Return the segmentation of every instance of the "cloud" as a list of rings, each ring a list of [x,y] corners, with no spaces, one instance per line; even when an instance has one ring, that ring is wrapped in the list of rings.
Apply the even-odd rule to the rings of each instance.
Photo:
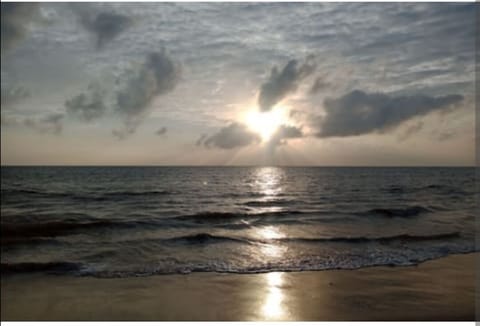
[[[99,118],[106,114],[119,117],[124,125],[113,130],[113,135],[120,139],[124,139],[135,132],[149,112],[149,106],[155,97],[173,90],[180,79],[181,71],[181,65],[173,60],[163,51],[150,53],[144,62],[134,69],[130,69],[122,75],[127,78],[118,77],[114,89],[108,90],[97,82],[90,83],[86,91],[75,96],[65,102],[66,113],[77,117],[86,122],[90,122]],[[161,128],[156,134],[160,135]],[[167,131],[165,127],[163,134]],[[113,97],[113,104],[110,98]]]
[[[413,118],[423,116],[434,111],[441,111],[446,110],[459,103],[463,100],[463,96],[457,94],[435,97],[423,95],[399,96],[393,96],[381,93],[373,93],[369,94],[360,90],[355,90],[339,98],[325,100],[324,104],[326,115],[317,119],[319,130],[316,137],[337,137],[354,136],[376,132],[382,132],[396,127],[404,122]]]
[[[0,118],[1,126],[4,127],[14,127],[19,125],[20,123],[18,119],[11,115],[1,112]]]
[[[304,136],[302,131],[301,128],[299,128],[295,126],[281,125],[273,135],[269,141],[269,145],[273,146],[284,145],[288,142],[285,141],[288,139],[301,138]]]
[[[215,147],[223,149],[232,149],[238,147],[242,147],[247,146],[251,144],[260,142],[260,136],[255,133],[251,132],[245,125],[239,123],[233,122],[227,126],[221,129],[215,134],[209,137],[203,134],[197,142],[197,146],[202,145],[209,148],[211,147]]]
[[[1,28],[1,52],[8,51],[19,41],[25,37],[27,33],[27,24],[38,14],[38,4],[34,3],[27,3],[1,2],[1,20],[0,24]]]
[[[112,40],[132,25],[131,19],[129,17],[113,12],[96,12],[96,10],[82,3],[81,5],[75,5],[72,7],[74,11],[79,17],[80,23],[84,26],[86,30],[93,34],[96,40],[97,49],[99,49]]]
[[[1,113],[1,125],[5,127],[26,127],[31,129],[40,133],[45,133],[60,134],[63,128],[63,122],[64,114],[60,113],[50,113],[45,115],[41,118],[26,118],[13,114],[7,114]]]
[[[84,121],[89,122],[96,119],[101,117],[105,113],[107,109],[105,102],[105,98],[106,92],[98,85],[92,83],[88,87],[86,92],[80,94],[75,96],[69,100],[65,101],[65,106],[67,110],[67,113],[77,116]]]
[[[202,134],[197,140],[195,144],[196,146],[200,146],[202,145],[204,141],[208,136],[207,134]]]
[[[403,141],[407,139],[411,136],[417,133],[422,130],[424,126],[424,122],[423,121],[419,121],[407,127],[404,131],[398,138],[398,140]]]
[[[124,86],[118,93],[116,99],[116,108],[113,110],[124,118],[125,129],[113,131],[115,135],[121,139],[135,132],[136,128],[140,124],[148,110],[148,107],[154,97],[161,95],[173,90],[179,81],[181,73],[181,68],[179,64],[174,61],[163,51],[148,54],[146,61],[140,67],[136,73],[132,73],[126,81]]]
[[[441,132],[437,137],[438,140],[441,141],[446,141],[451,139],[455,137],[456,135],[457,134],[453,131],[443,131],[445,132]]]
[[[271,110],[273,106],[279,102],[290,93],[296,90],[299,82],[312,73],[317,68],[313,60],[313,56],[308,56],[304,63],[300,63],[296,60],[290,60],[283,69],[279,72],[276,66],[272,68],[269,78],[261,87],[258,99],[258,103],[261,111],[267,111]]]
[[[329,86],[330,86],[329,83],[327,83],[323,77],[319,76],[315,79],[315,81],[309,91],[310,94],[315,94],[323,90]]]
[[[32,95],[31,94],[30,91],[26,88],[22,86],[19,86],[15,87],[6,87],[1,89],[1,105],[4,106],[8,106],[13,104],[23,99],[28,98]]]
[[[166,135],[167,131],[167,128],[166,127],[162,127],[156,131],[155,134],[160,136],[165,135]]]
[[[138,126],[133,123],[127,123],[124,127],[120,129],[116,129],[112,130],[112,134],[120,140],[126,139],[129,136],[135,133],[137,127]]]
[[[23,120],[23,124],[28,127],[32,129],[41,133],[47,133],[60,134],[63,128],[63,122],[64,114],[60,113],[51,113],[40,119],[27,118]]]

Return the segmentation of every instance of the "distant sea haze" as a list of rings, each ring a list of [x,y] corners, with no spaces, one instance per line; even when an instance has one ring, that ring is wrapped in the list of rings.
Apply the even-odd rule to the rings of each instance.
[[[221,167],[1,167],[1,274],[40,272],[100,277],[125,277],[198,272],[253,273],[276,271],[293,271],[358,268],[377,265],[406,266],[452,254],[474,252],[475,193],[475,168],[381,168]]]

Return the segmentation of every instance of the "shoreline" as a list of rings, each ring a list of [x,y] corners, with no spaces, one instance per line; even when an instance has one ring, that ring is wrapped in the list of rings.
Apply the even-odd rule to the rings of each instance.
[[[380,266],[368,267],[351,270],[335,270],[244,274],[222,273],[196,273],[124,278],[103,278],[34,274],[25,274],[2,276],[1,285],[1,320],[183,320],[199,321],[218,320],[260,321],[266,320],[475,320],[475,268],[480,252],[464,254],[457,254],[424,262],[414,266],[398,267]]]

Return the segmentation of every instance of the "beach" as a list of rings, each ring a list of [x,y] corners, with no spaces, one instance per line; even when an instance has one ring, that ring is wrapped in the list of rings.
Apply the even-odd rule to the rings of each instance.
[[[474,321],[480,306],[476,296],[478,245],[478,178],[475,123],[476,85],[476,5],[471,3],[440,4],[275,2],[195,3],[180,2],[98,3],[1,2],[1,26],[0,249],[1,321]]]
[[[475,223],[476,211],[474,170],[470,168],[414,168],[174,167],[8,167],[2,169],[2,191],[1,304],[2,320],[121,320],[248,321],[283,320],[474,320],[475,240]]]
[[[248,274],[210,273],[194,273],[183,275],[161,275],[145,277],[115,278],[102,278],[31,274],[3,275],[1,282],[1,320],[160,320],[205,321],[209,320],[230,321],[294,320],[298,321],[335,320],[475,320],[475,266],[479,253],[454,255],[407,267],[371,267],[354,270],[339,270],[296,272],[279,272]]]

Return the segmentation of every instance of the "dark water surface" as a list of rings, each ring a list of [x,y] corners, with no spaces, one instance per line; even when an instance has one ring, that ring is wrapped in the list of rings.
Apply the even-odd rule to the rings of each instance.
[[[474,252],[475,192],[475,168],[332,168],[234,167],[1,167],[1,252],[2,274],[38,271],[107,277],[146,276],[155,274],[201,272],[228,272],[241,273],[336,269],[350,269],[375,265],[410,265],[456,253]]]

